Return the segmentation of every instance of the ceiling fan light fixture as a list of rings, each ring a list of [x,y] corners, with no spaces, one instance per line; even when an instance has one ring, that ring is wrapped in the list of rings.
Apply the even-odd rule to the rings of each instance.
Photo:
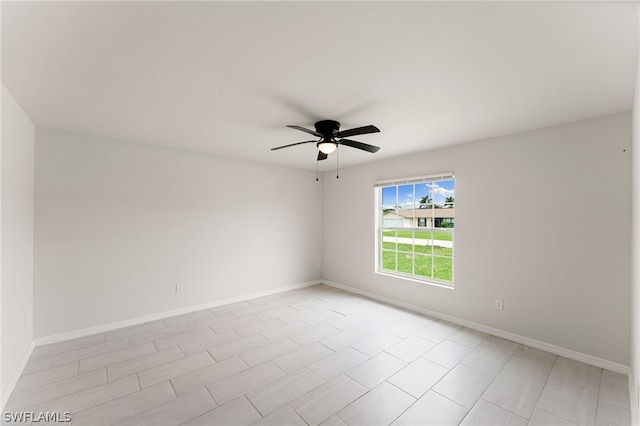
[[[321,152],[325,154],[329,154],[335,151],[337,147],[337,143],[333,142],[323,142],[318,144],[318,147]]]

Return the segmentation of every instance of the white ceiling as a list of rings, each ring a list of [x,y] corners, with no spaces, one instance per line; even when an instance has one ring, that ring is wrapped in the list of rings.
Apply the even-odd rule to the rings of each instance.
[[[638,2],[177,2],[2,2],[2,81],[36,125],[316,170],[316,146],[309,144],[272,152],[271,147],[312,139],[310,135],[284,127],[291,123],[311,128],[318,118],[342,121],[342,129],[374,124],[383,132],[352,138],[382,147],[376,155],[346,147],[340,150],[340,163],[344,166],[627,110],[631,109],[638,56]],[[331,158],[321,163],[321,171],[335,167]]]

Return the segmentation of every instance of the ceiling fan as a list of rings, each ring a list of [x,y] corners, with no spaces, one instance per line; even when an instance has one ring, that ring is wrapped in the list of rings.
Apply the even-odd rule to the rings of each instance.
[[[319,150],[317,160],[318,161],[324,160],[328,158],[328,154],[334,152],[339,145],[347,146],[373,153],[377,152],[380,148],[379,147],[348,139],[343,139],[346,137],[381,132],[378,128],[372,125],[365,126],[342,131],[339,131],[340,123],[333,120],[322,120],[315,123],[315,131],[296,125],[286,125],[289,127],[311,134],[320,138],[320,140],[312,140],[290,144],[273,148],[270,150],[277,150],[297,145],[309,143],[316,143]]]

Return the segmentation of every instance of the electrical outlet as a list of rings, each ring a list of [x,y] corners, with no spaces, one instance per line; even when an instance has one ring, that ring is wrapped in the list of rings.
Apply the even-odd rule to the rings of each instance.
[[[496,310],[503,310],[503,300],[501,299],[495,299],[494,301],[494,305]]]
[[[184,289],[184,285],[180,283],[177,283],[175,288],[175,292],[178,293],[182,292]]]

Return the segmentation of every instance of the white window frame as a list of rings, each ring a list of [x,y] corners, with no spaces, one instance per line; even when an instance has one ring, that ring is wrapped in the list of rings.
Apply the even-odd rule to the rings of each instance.
[[[415,227],[384,226],[383,220],[382,201],[382,190],[384,187],[395,186],[452,180],[455,182],[455,177],[453,172],[446,172],[437,174],[398,179],[383,180],[374,182],[375,198],[376,225],[375,234],[375,273],[382,275],[390,276],[416,282],[429,284],[453,290],[455,281],[455,237],[454,228],[435,228],[435,211],[432,216],[431,227],[418,227],[416,222]],[[452,281],[443,280],[433,277],[425,277],[420,275],[382,269],[383,259],[383,236],[384,232],[389,230],[404,231],[420,231],[445,232],[453,234],[452,241],[453,250],[452,261]],[[396,249],[396,257],[398,252]]]

